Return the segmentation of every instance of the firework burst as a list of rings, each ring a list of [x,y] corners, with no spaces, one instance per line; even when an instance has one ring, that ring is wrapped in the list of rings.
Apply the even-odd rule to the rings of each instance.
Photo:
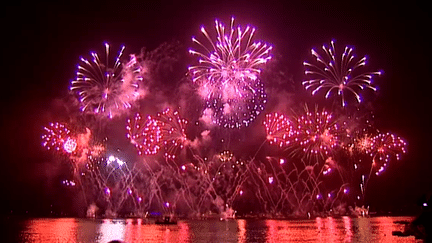
[[[356,139],[354,144],[353,147],[358,151],[362,153],[370,154],[372,151],[374,147],[374,139],[372,135],[368,134],[364,134],[363,136]]]
[[[122,46],[116,57],[113,65],[110,61],[110,46],[105,42],[105,56],[102,60],[96,52],[91,53],[92,58],[90,61],[84,58],[80,58],[81,63],[79,64],[75,79],[71,83],[70,90],[78,94],[82,111],[102,115],[110,118],[125,111],[131,107],[133,102],[137,100],[143,96],[142,83],[143,79],[140,75],[140,67],[136,60],[135,56],[131,55],[131,60],[123,66],[121,60],[125,47]]]
[[[263,123],[265,127],[267,135],[267,139],[270,144],[275,144],[281,147],[288,146],[293,135],[293,128],[291,123],[287,117],[282,114],[274,113],[270,114],[267,114],[264,122]]]
[[[76,140],[71,135],[71,131],[63,124],[57,122],[55,123],[50,123],[48,127],[44,127],[44,133],[41,138],[42,138],[42,146],[49,150],[55,150],[61,152],[71,153],[75,151],[77,144]]]
[[[372,157],[372,164],[376,170],[376,174],[378,175],[383,172],[392,159],[400,160],[402,155],[406,153],[407,149],[407,144],[404,139],[393,134],[389,133],[381,133],[372,138],[373,149],[365,152]]]
[[[215,118],[217,123],[225,127],[236,128],[249,125],[250,121],[255,119],[255,116],[261,111],[266,99],[263,87],[260,81],[259,75],[261,71],[260,67],[271,59],[270,52],[272,48],[270,45],[252,41],[255,29],[248,26],[244,29],[240,27],[234,28],[234,18],[232,18],[230,28],[226,29],[225,25],[216,20],[215,22],[216,36],[215,42],[203,26],[201,31],[209,43],[208,46],[194,38],[191,40],[198,45],[201,51],[191,50],[188,52],[199,57],[199,65],[190,67],[189,72],[191,73],[193,82],[198,85],[198,92],[203,99],[207,101],[207,107],[215,110]]]
[[[345,47],[345,48],[341,56],[337,56],[336,49],[333,41],[332,40],[329,47],[322,45],[323,55],[313,49],[312,48],[311,53],[315,59],[313,63],[305,61],[303,64],[306,68],[305,73],[309,79],[303,82],[304,88],[311,91],[313,96],[314,95],[321,90],[325,91],[325,98],[329,98],[334,93],[341,98],[341,103],[344,108],[347,104],[348,94],[353,95],[359,104],[362,100],[359,92],[365,89],[376,91],[376,89],[372,84],[372,80],[373,76],[380,75],[382,72],[361,72],[357,69],[366,65],[366,56],[357,61],[351,47]]]
[[[157,154],[162,149],[164,149],[164,157],[171,159],[175,159],[177,151],[183,147],[186,141],[185,126],[187,125],[187,121],[179,117],[178,112],[167,109],[161,113],[158,113],[156,117],[149,116],[147,119],[143,120],[140,114],[136,114],[134,119],[128,119],[128,124],[126,128],[128,132],[127,136],[137,149],[139,154],[152,155]]]
[[[314,112],[307,111],[295,120],[295,133],[293,133],[293,137],[294,147],[298,147],[293,152],[298,152],[300,151],[305,154],[306,158],[311,158],[312,156],[324,158],[330,156],[332,152],[338,145],[339,137],[342,130],[339,125],[335,120],[332,114],[324,110],[320,111],[317,110]]]
[[[306,106],[305,111],[303,115],[293,118],[291,122],[282,115],[268,115],[265,124],[268,136],[271,143],[275,143],[281,147],[291,151],[290,154],[293,157],[299,156],[310,161],[313,159],[318,160],[328,158],[339,145],[339,137],[342,135],[343,131],[335,120],[332,114],[324,110],[320,111],[316,108],[314,112],[310,112]]]
[[[247,126],[256,119],[256,118],[264,109],[266,101],[266,93],[265,95],[263,84],[259,83],[255,83],[254,89],[248,90],[251,92],[245,92],[244,94],[245,96],[240,99],[222,99],[220,98],[209,100],[206,103],[207,107],[213,111],[213,123],[217,124],[220,126],[228,128],[239,128],[245,126]]]

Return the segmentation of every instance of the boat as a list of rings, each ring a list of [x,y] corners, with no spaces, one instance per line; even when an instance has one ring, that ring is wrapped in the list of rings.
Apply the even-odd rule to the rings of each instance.
[[[162,218],[164,219],[159,219],[155,221],[155,224],[164,225],[172,225],[177,224],[177,222],[174,218],[169,216],[165,216],[165,217]]]

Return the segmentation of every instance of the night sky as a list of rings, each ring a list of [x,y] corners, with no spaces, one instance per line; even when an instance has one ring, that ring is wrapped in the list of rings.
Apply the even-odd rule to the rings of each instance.
[[[242,26],[248,23],[256,27],[259,38],[273,44],[275,53],[283,57],[283,62],[297,86],[303,79],[303,62],[312,47],[317,47],[334,39],[340,44],[354,45],[359,55],[368,55],[371,66],[386,73],[375,81],[379,89],[374,102],[377,128],[387,131],[391,131],[408,140],[408,154],[400,161],[392,164],[381,178],[375,182],[370,192],[372,205],[378,210],[393,211],[414,207],[421,195],[432,192],[432,168],[430,154],[432,132],[430,121],[431,101],[430,88],[431,46],[428,37],[432,21],[426,5],[415,1],[376,3],[360,1],[346,2],[310,1],[281,2],[267,1],[162,1],[129,3],[125,1],[90,3],[75,2],[63,5],[24,3],[3,7],[2,20],[3,91],[0,97],[2,113],[1,125],[2,147],[1,193],[3,200],[2,213],[29,211],[35,215],[43,215],[49,212],[51,207],[62,208],[59,204],[67,201],[61,190],[52,185],[58,182],[52,171],[57,171],[50,155],[42,150],[40,137],[42,127],[56,118],[50,111],[56,100],[67,95],[69,83],[74,77],[78,57],[100,47],[106,41],[115,45],[125,44],[130,53],[139,52],[142,47],[152,50],[164,42],[177,40],[187,48],[191,45],[191,36],[198,35],[200,26],[204,25],[211,29],[215,18],[227,21],[233,15]]]

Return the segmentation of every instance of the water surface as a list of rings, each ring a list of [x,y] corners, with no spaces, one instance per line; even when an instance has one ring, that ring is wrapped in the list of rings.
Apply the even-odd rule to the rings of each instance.
[[[413,217],[388,217],[354,218],[345,217],[337,218],[328,217],[305,220],[269,220],[241,219],[225,221],[211,220],[202,221],[196,220],[180,220],[177,225],[157,225],[152,222],[139,219],[104,219],[99,220],[68,218],[42,218],[23,220],[11,220],[6,226],[8,230],[9,239],[20,242],[99,242],[104,243],[114,240],[120,240],[126,242],[237,242],[364,242],[417,242],[413,237],[398,237],[392,235],[392,231],[403,231],[404,225],[396,222],[401,221],[411,221]]]

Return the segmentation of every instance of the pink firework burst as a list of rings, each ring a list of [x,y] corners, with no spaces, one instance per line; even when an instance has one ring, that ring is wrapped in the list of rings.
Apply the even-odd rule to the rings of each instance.
[[[376,170],[377,175],[383,172],[388,165],[393,159],[400,160],[402,155],[406,153],[407,149],[407,145],[406,141],[402,138],[395,135],[391,133],[381,133],[372,138],[373,147],[368,153],[372,158],[373,165]]]
[[[353,95],[359,104],[362,100],[359,92],[365,89],[376,91],[376,89],[372,84],[372,80],[373,76],[380,75],[382,72],[362,72],[357,70],[366,65],[366,57],[356,60],[352,47],[345,47],[343,52],[339,57],[333,41],[332,40],[329,47],[322,45],[323,54],[313,49],[310,51],[315,59],[314,62],[304,62],[305,70],[308,80],[302,82],[306,90],[311,90],[313,95],[322,90],[325,92],[325,98],[329,98],[333,94],[341,98],[341,103],[344,108],[347,104],[347,99],[349,94]]]
[[[71,131],[63,124],[57,122],[55,123],[50,123],[48,127],[44,127],[44,133],[41,138],[42,138],[42,146],[49,150],[55,150],[61,152],[71,153],[75,151],[77,144],[76,140],[71,135]]]
[[[259,79],[259,75],[261,71],[260,67],[271,59],[270,52],[272,48],[270,45],[259,42],[253,42],[253,38],[255,29],[249,26],[245,28],[238,27],[234,27],[234,18],[232,18],[230,28],[226,29],[225,25],[217,20],[215,22],[216,36],[214,40],[206,30],[202,26],[201,31],[206,38],[208,43],[207,45],[192,37],[192,41],[197,44],[200,50],[189,50],[191,54],[198,56],[199,60],[199,65],[190,67],[189,70],[192,76],[194,82],[198,87],[198,91],[200,95],[207,103],[208,108],[214,109],[216,123],[225,127],[233,128],[237,128],[248,125],[262,109],[262,107],[266,101],[265,94]]]
[[[354,143],[354,149],[355,149],[360,152],[364,153],[369,154],[371,153],[374,147],[374,139],[372,135],[368,134],[364,134],[363,136],[356,139]]]
[[[332,114],[325,110],[319,111],[317,107],[314,112],[310,112],[307,105],[303,114],[292,120],[293,126],[292,124],[293,130],[288,138],[289,143],[287,149],[291,150],[291,156],[300,156],[310,161],[310,160],[315,159],[316,161],[326,159],[330,157],[339,144],[339,137],[343,134],[343,130],[335,120]]]
[[[282,114],[276,113],[272,113],[270,114],[266,114],[266,117],[263,123],[265,127],[267,135],[267,139],[270,144],[274,144],[280,147],[284,147],[289,145],[291,138],[293,135],[293,129],[292,124],[288,118]]]
[[[158,113],[156,117],[149,116],[147,119],[143,120],[139,114],[136,114],[133,120],[129,118],[127,128],[128,131],[127,136],[137,149],[139,154],[152,155],[156,154],[163,149],[164,151],[164,156],[169,159],[175,159],[177,151],[183,147],[186,141],[185,126],[187,125],[187,121],[179,117],[178,112],[167,109],[161,113]]]
[[[110,49],[109,44],[105,43],[105,56],[101,59],[97,53],[91,52],[92,59],[90,61],[81,57],[75,79],[71,83],[70,90],[76,92],[79,97],[82,111],[97,114],[111,118],[116,115],[120,114],[131,107],[133,102],[141,98],[144,94],[142,83],[143,79],[140,74],[141,68],[133,54],[130,61],[123,65],[121,59],[125,48],[123,45],[115,58],[113,63],[110,62]]]

